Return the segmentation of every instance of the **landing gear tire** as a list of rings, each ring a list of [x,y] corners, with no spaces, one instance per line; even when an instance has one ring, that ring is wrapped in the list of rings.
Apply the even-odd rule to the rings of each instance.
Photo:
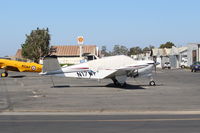
[[[126,82],[124,83],[120,83],[116,81],[114,83],[115,86],[120,87],[122,88],[127,86]]]
[[[126,87],[127,85],[126,81],[125,83],[122,84],[121,87]]]
[[[8,73],[7,72],[3,72],[2,74],[1,72],[1,77],[7,77],[8,75]]]
[[[149,84],[151,86],[155,86],[156,85],[155,81],[150,81]]]
[[[186,67],[183,65],[180,67],[183,69]]]
[[[116,81],[114,83],[115,86],[118,86],[119,83]]]

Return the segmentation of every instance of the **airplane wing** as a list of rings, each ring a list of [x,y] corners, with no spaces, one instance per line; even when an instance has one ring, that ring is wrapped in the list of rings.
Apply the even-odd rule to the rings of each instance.
[[[141,65],[131,65],[120,68],[113,71],[111,72],[113,73],[110,73],[106,76],[103,78],[111,78],[117,76],[128,76],[137,70],[148,66],[148,64],[143,64]]]
[[[1,69],[12,71],[20,71],[17,67],[11,66],[2,66]]]
[[[10,71],[21,71],[17,68],[19,67],[14,66],[16,65],[14,64],[9,60],[1,59],[0,62],[0,69],[3,69],[7,71],[7,70]],[[11,63],[10,64],[10,62],[11,62]]]

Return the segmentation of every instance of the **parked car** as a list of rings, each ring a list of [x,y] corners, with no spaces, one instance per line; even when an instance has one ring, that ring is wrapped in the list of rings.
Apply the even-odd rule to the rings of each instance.
[[[195,72],[200,70],[200,62],[195,62],[189,67],[191,68],[191,72]]]
[[[180,66],[181,68],[185,68],[188,67],[188,63],[187,60],[183,60],[182,62],[181,60]]]
[[[170,69],[171,67],[171,66],[170,62],[165,62],[162,68],[165,69],[166,68]]]

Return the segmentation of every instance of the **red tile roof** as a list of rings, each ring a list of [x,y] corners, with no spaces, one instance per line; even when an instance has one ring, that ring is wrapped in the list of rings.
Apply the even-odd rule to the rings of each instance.
[[[61,56],[79,56],[80,54],[80,50],[79,45],[66,45],[62,46],[51,46],[56,49],[56,52],[53,52],[52,55]],[[97,52],[96,49],[96,45],[83,45],[82,50],[84,55],[85,54],[90,54],[97,55],[98,50]],[[18,49],[16,53],[15,57],[18,58],[22,59],[23,58],[22,55],[22,50],[20,49]]]
[[[56,52],[53,52],[52,55],[63,56],[79,56],[80,54],[80,49],[79,45],[67,45],[63,46],[54,46],[52,47],[56,49]],[[96,55],[97,54],[96,47],[95,45],[83,45],[82,50],[84,55],[85,54],[87,53]]]
[[[15,58],[17,58],[22,59],[23,58],[22,55],[22,49],[18,49],[16,53]]]

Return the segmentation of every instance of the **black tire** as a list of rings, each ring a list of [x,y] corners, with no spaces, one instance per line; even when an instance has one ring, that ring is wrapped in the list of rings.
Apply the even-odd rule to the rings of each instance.
[[[155,86],[156,85],[155,81],[150,81],[149,84],[151,86]]]
[[[127,83],[126,82],[120,87],[124,87],[123,88],[127,87]]]
[[[184,66],[183,64],[181,67],[182,69],[186,67]]]
[[[6,73],[6,78],[8,76],[8,72],[4,72]]]
[[[2,72],[1,75],[1,77],[7,77],[8,75],[8,73],[6,72]]]
[[[115,81],[114,84],[116,86],[122,88],[127,86],[126,82],[125,82],[122,84],[117,81]]]
[[[193,69],[191,69],[191,72],[193,72]]]

